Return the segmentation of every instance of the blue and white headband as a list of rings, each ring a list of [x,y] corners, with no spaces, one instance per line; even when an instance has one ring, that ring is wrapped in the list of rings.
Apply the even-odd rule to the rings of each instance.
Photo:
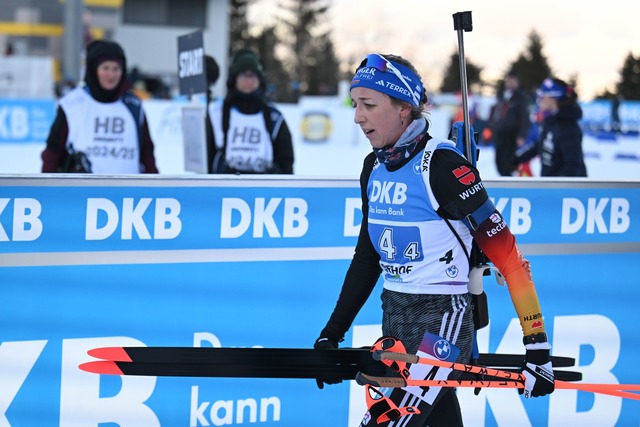
[[[350,90],[356,87],[365,87],[388,95],[417,107],[424,98],[424,88],[422,82],[415,73],[405,66],[389,60],[378,54],[369,54],[364,58],[351,81]]]

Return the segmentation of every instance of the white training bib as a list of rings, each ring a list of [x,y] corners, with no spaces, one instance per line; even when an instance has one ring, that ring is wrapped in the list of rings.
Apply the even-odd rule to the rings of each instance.
[[[263,111],[250,115],[244,114],[232,107],[230,111],[229,126],[227,133],[227,144],[225,154],[225,160],[230,168],[243,172],[263,173],[268,171],[273,165],[273,146],[264,118]],[[222,104],[210,106],[210,115],[217,147],[221,149],[224,143],[224,136],[222,126]]]
[[[111,103],[101,103],[92,98],[83,88],[76,88],[60,100],[60,105],[66,115],[69,131],[67,142],[67,148],[71,145],[75,151],[82,151],[87,155],[92,165],[92,172],[98,174],[140,174],[140,154],[137,124],[131,112],[121,100]]]

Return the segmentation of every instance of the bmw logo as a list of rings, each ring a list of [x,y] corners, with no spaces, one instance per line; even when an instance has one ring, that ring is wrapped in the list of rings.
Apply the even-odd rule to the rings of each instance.
[[[455,278],[458,274],[459,272],[458,268],[454,265],[447,268],[446,271],[447,276],[451,278]]]
[[[451,352],[451,346],[449,342],[443,339],[440,339],[434,344],[433,349],[433,353],[435,357],[441,360],[446,360],[449,356]]]

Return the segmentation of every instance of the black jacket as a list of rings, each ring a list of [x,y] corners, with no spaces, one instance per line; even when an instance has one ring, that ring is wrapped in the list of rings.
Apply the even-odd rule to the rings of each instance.
[[[515,91],[509,99],[501,100],[492,108],[490,125],[496,137],[501,138],[515,138],[519,137],[526,138],[530,127],[529,108],[529,100],[525,93],[520,89]]]
[[[523,163],[540,154],[541,162],[541,176],[552,177],[586,177],[587,173],[582,148],[582,131],[579,124],[582,115],[582,111],[579,105],[574,103],[561,107],[556,114],[546,117],[543,121],[541,131],[536,146],[519,156],[518,162]]]

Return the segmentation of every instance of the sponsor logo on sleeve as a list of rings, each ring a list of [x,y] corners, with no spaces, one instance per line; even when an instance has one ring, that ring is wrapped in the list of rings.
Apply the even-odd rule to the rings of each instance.
[[[476,182],[476,177],[469,167],[463,165],[451,171],[459,182],[464,185],[469,186]]]

